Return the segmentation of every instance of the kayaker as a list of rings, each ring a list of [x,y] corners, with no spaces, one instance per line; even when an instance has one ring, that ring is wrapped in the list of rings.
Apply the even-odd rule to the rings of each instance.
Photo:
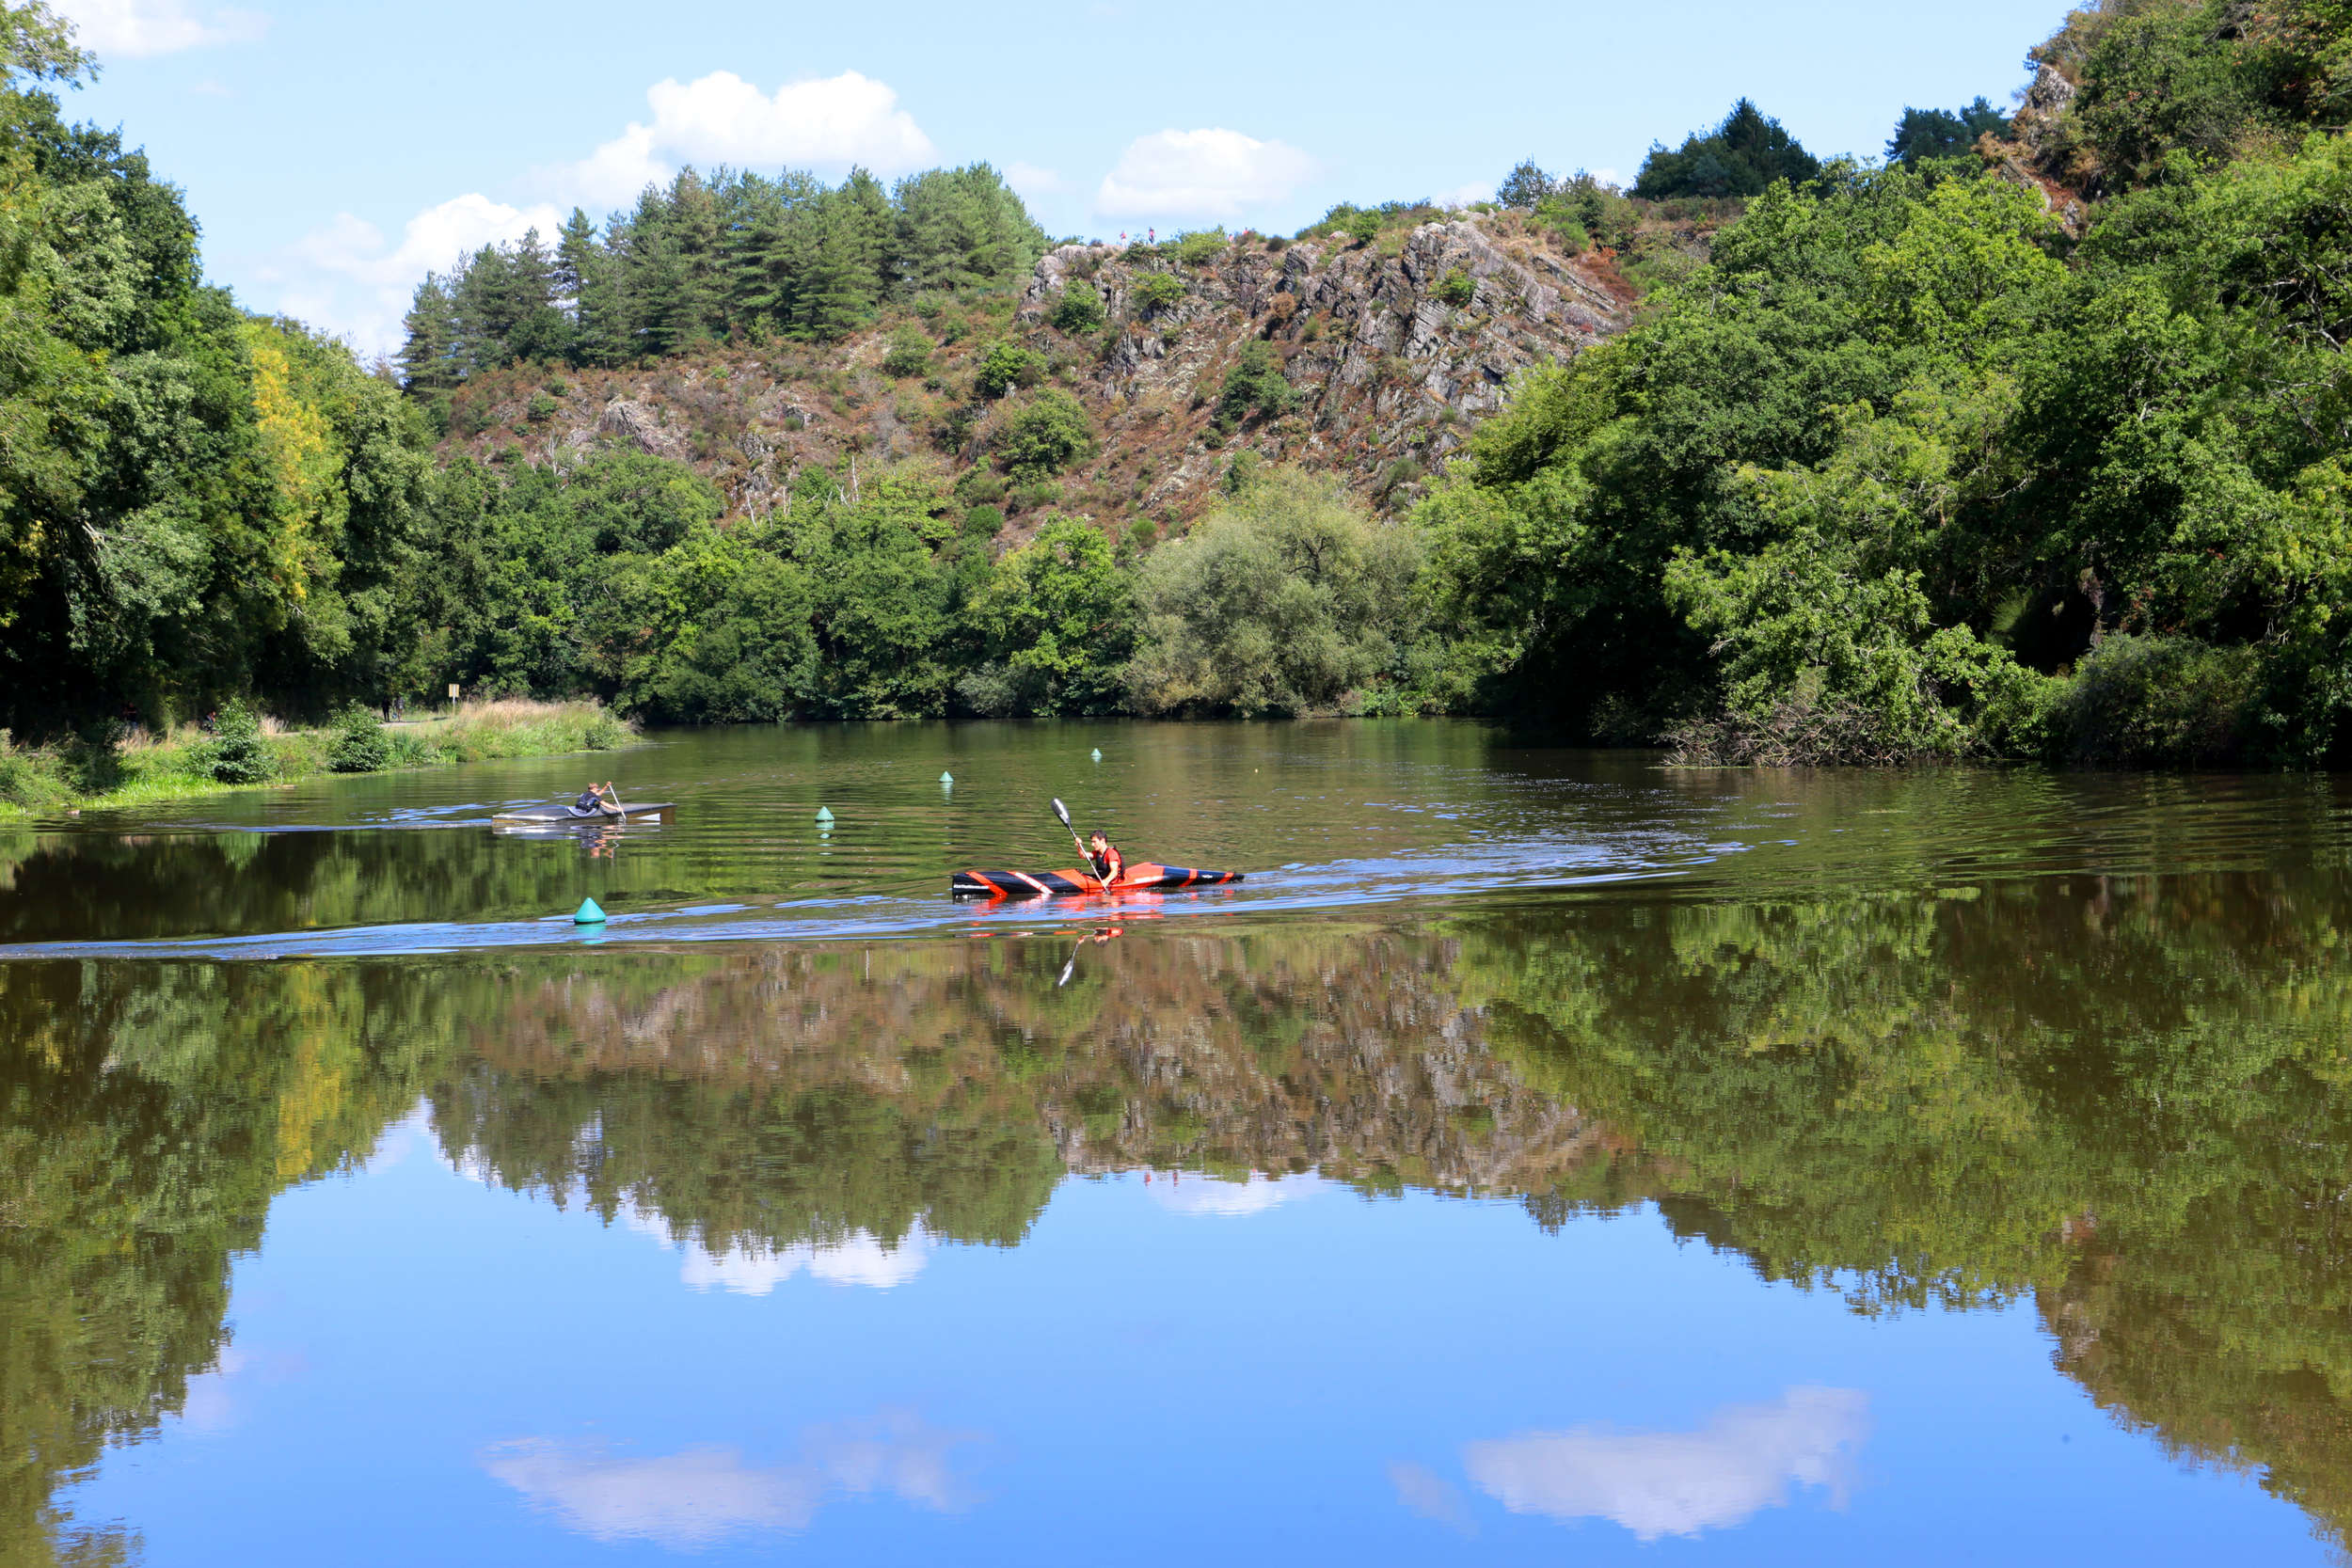
[[[1088,850],[1088,857],[1098,879],[1106,885],[1118,880],[1124,872],[1123,857],[1101,831],[1091,833]]]
[[[599,784],[592,783],[574,803],[573,810],[578,815],[604,814],[617,811],[617,799],[611,782]]]

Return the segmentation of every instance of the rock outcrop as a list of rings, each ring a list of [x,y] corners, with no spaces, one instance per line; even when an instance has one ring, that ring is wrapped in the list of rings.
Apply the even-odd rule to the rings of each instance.
[[[721,485],[734,513],[756,515],[781,503],[792,474],[806,466],[930,456],[955,472],[985,464],[1009,404],[977,396],[973,371],[991,343],[1009,338],[1086,407],[1100,440],[1094,456],[1044,489],[1006,497],[1015,543],[1048,508],[1122,527],[1132,518],[1179,530],[1209,503],[1240,451],[1332,472],[1378,505],[1404,507],[1529,367],[1563,361],[1629,325],[1634,295],[1606,252],[1567,255],[1547,232],[1507,214],[1464,216],[1355,244],[1343,237],[1295,244],[1246,235],[1186,262],[1170,248],[1065,245],[1041,258],[1018,299],[979,296],[889,316],[869,331],[832,344],[711,342],[640,368],[557,372],[522,365],[475,378],[455,394],[449,448],[568,464],[600,449],[634,450],[691,464]],[[1271,346],[1289,389],[1287,409],[1218,423],[1215,408],[1226,376],[1253,341]],[[917,375],[891,377],[882,367],[892,334],[913,320],[935,340],[930,363]],[[1073,336],[1053,325],[1055,304],[1079,283],[1101,292],[1108,320]]]

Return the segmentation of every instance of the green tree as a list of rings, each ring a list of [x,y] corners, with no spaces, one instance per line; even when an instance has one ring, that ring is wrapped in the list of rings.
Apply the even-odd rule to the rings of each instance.
[[[1036,393],[1009,414],[993,439],[993,452],[1008,473],[1017,482],[1035,482],[1050,478],[1098,450],[1091,420],[1076,399],[1061,389],[1048,388]]]
[[[1034,386],[1043,376],[1046,367],[1041,356],[1009,340],[1000,340],[992,343],[980,357],[975,374],[974,389],[979,397],[1000,399],[1015,388]]]
[[[816,642],[811,622],[816,599],[806,570],[735,534],[699,526],[657,557],[630,562],[614,592],[614,619],[627,629],[619,663],[618,699],[624,709],[667,722],[774,721],[802,712],[816,683]]]
[[[1632,189],[1635,196],[1654,200],[1682,197],[1722,198],[1760,196],[1775,180],[1800,184],[1820,177],[1820,164],[1775,119],[1767,117],[1743,96],[1711,132],[1691,134],[1679,149],[1670,151],[1661,143],[1651,146]]]
[[[1128,677],[1135,701],[1145,712],[1294,714],[1333,711],[1367,702],[1370,689],[1406,676],[1415,626],[1411,590],[1422,561],[1419,542],[1409,527],[1374,521],[1332,482],[1278,467],[1229,499],[1183,539],[1165,544],[1146,558],[1136,586],[1143,615],[1142,643]]]
[[[1124,700],[1123,676],[1135,644],[1136,614],[1131,580],[1116,561],[1110,543],[1098,530],[1073,519],[1057,517],[1047,522],[1031,542],[1001,557],[967,614],[979,636],[984,663],[959,681],[958,692],[967,705],[987,715],[1093,715],[1118,711]]]
[[[1067,336],[1083,337],[1098,331],[1105,322],[1106,314],[1102,295],[1092,283],[1084,279],[1073,279],[1065,285],[1057,299],[1050,314],[1051,325]]]
[[[1275,419],[1291,409],[1295,393],[1285,375],[1280,351],[1269,342],[1254,340],[1243,343],[1227,373],[1215,406],[1214,421],[1219,429],[1229,433],[1252,415]]]
[[[2005,138],[2010,131],[2010,121],[1980,95],[1957,111],[1906,107],[1886,148],[1886,159],[1912,166],[1923,159],[1959,157],[1973,152],[1979,138],[1987,134]]]

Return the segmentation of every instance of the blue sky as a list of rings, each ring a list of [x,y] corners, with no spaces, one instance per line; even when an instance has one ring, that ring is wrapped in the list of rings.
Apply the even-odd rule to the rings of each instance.
[[[207,0],[65,0],[104,71],[68,110],[123,129],[187,195],[204,230],[208,270],[250,307],[295,313],[372,351],[390,344],[406,294],[425,269],[581,203],[599,217],[682,163],[812,166],[831,176],[858,160],[884,174],[986,159],[1008,172],[1050,232],[1101,234],[1214,225],[1292,230],[1338,200],[1482,194],[1518,158],[1631,175],[1653,139],[1676,140],[1748,93],[1819,152],[1877,152],[1903,104],[1952,106],[1980,92],[2003,103],[2025,80],[2024,51],[2054,29],[2067,7],[2042,0],[1912,9],[1839,0],[1799,7],[1681,0],[1641,7],[1502,2],[1474,7],[1087,0],[1062,8],[998,11],[914,0],[885,8],[732,4],[524,7],[416,0],[215,8]]]

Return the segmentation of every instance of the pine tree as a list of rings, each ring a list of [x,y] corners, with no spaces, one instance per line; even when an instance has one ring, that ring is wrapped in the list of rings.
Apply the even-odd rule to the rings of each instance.
[[[404,323],[405,338],[398,358],[405,383],[413,390],[441,390],[454,386],[458,378],[453,356],[455,319],[453,303],[440,275],[429,273],[419,286]]]
[[[800,264],[792,323],[795,335],[827,341],[864,325],[879,303],[894,221],[887,198],[877,182],[864,168],[854,168],[843,185],[819,197],[808,219],[805,254]]]
[[[1026,273],[1043,250],[1046,236],[991,165],[979,163],[956,170],[932,170],[899,181],[893,197],[898,211],[891,277],[904,290],[946,289],[1008,282]]]
[[[583,210],[575,208],[560,231],[554,271],[554,286],[560,307],[568,310],[571,325],[568,358],[577,365],[603,368],[622,362],[628,337],[612,256]]]

